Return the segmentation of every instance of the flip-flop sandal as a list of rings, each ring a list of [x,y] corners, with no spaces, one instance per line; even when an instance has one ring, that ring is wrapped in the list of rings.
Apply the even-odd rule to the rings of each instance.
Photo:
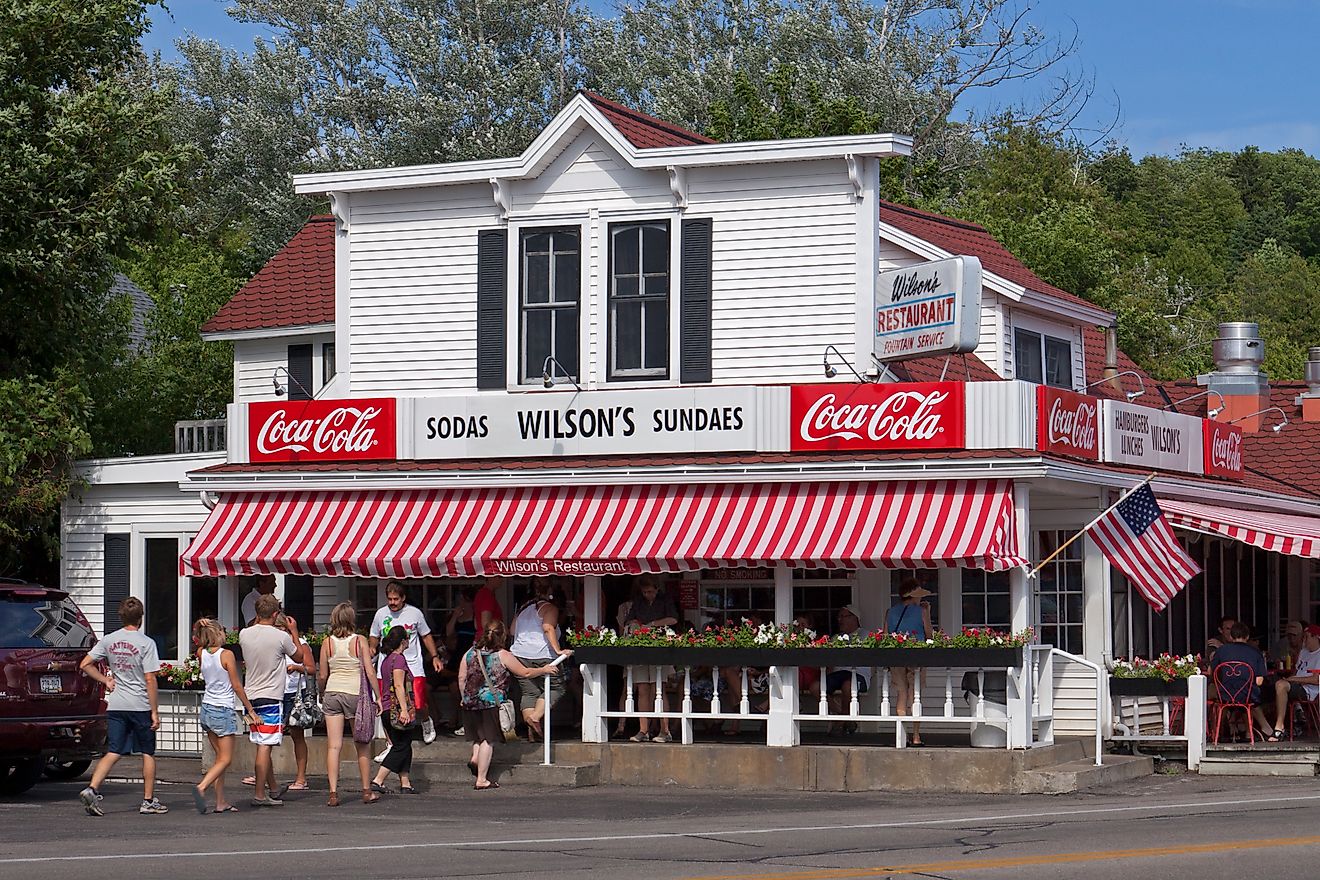
[[[287,791],[306,791],[310,787],[305,783],[299,783],[295,782],[287,786]]]
[[[255,776],[244,777],[241,781],[241,784],[248,786],[255,786],[256,782],[255,780]]]
[[[222,809],[217,809],[214,811],[216,814],[231,813],[236,813],[240,812],[237,807],[232,805],[229,805]]]
[[[200,815],[205,815],[208,811],[208,807],[203,793],[194,786],[191,789],[192,796],[195,807]]]
[[[474,790],[481,791],[500,788],[500,786],[498,783],[491,781],[485,786],[481,786],[474,783]]]

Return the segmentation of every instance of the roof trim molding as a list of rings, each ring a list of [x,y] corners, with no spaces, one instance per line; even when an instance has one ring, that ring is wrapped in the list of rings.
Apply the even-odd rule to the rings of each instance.
[[[203,332],[199,335],[205,341],[237,341],[334,333],[336,324],[332,323],[291,325],[279,327],[265,327],[237,330]]]
[[[669,167],[695,167],[768,162],[806,161],[822,159],[844,159],[848,156],[905,156],[911,153],[912,138],[892,133],[746,142],[729,144],[717,143],[636,149],[584,94],[576,94],[519,157],[488,160],[294,175],[294,192],[305,194],[486,183],[493,177],[517,179],[537,176],[558,153],[558,145],[589,127],[636,169],[667,171]]]

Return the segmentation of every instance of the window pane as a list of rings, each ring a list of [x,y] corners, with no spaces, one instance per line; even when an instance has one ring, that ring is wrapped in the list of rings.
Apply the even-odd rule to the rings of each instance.
[[[1041,340],[1040,335],[1029,331],[1017,330],[1014,337],[1015,345],[1015,357],[1016,379],[1038,383],[1043,383]]]
[[[524,250],[528,253],[536,253],[543,254],[549,251],[551,235],[548,233],[532,233],[524,236]]]
[[[532,310],[524,312],[524,348],[526,359],[523,370],[523,379],[540,379],[546,357],[551,355],[551,340],[552,310]]]
[[[539,255],[527,254],[524,271],[525,303],[546,303],[549,299],[549,257],[545,255]]]
[[[625,227],[615,231],[612,258],[612,271],[614,275],[638,274],[639,256],[638,252],[640,231],[639,227]]]
[[[1046,337],[1045,342],[1045,382],[1053,387],[1072,388],[1072,379],[1071,346],[1067,341]]]
[[[328,384],[336,374],[335,347],[335,343],[325,343],[322,347],[322,384]]]
[[[614,295],[620,297],[630,297],[638,295],[638,278],[635,276],[630,277],[616,278],[615,282]]]
[[[651,296],[663,296],[668,294],[668,275],[654,275],[645,277],[645,294]]]
[[[580,267],[579,256],[575,251],[568,253],[556,253],[555,261],[554,301],[562,303],[567,302],[577,302],[580,294]]]
[[[578,371],[578,338],[577,309],[561,308],[554,310],[554,356],[564,369],[576,378]]]
[[[616,301],[614,305],[613,345],[614,349],[614,370],[633,370],[641,367],[641,319],[643,304],[637,301]]]
[[[179,543],[176,538],[149,538],[145,540],[146,634],[156,642],[159,656],[163,659],[176,659],[179,653],[178,622],[178,572]]]
[[[666,369],[668,362],[668,304],[666,300],[646,302],[645,313],[644,341],[645,354],[643,366],[649,369]]]
[[[645,226],[644,230],[643,245],[643,272],[648,274],[668,272],[668,230],[662,226]]]
[[[219,615],[218,586],[218,579],[213,577],[191,577],[190,582],[190,590],[191,600],[189,618],[194,621],[202,617],[217,619]]]

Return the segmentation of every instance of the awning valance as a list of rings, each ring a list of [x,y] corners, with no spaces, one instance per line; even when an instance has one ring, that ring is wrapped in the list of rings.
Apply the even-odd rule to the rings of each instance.
[[[999,570],[1026,564],[1017,547],[1012,488],[1010,481],[984,481],[759,483],[309,492],[225,493],[180,561],[182,573],[192,575],[279,573],[331,576],[399,577],[549,574],[620,574],[766,565],[783,562],[802,567],[919,567],[960,566]]]
[[[1177,528],[1234,539],[1262,549],[1288,555],[1320,559],[1320,518],[1237,509],[1189,502],[1160,499],[1160,504],[1170,524]]]

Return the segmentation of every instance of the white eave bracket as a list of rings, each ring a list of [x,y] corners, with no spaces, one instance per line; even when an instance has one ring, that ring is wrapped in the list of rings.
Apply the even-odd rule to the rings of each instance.
[[[857,154],[849,153],[845,155],[849,181],[852,187],[854,201],[861,202],[864,197],[864,184],[861,165],[862,161]]]
[[[339,223],[341,231],[345,234],[350,233],[350,213],[348,195],[342,191],[330,191],[328,195],[332,214]]]
[[[510,201],[508,188],[505,180],[498,177],[491,177],[489,180],[492,190],[493,197],[495,204],[499,210],[501,221],[507,222],[510,211]]]
[[[676,209],[682,210],[687,207],[687,181],[686,170],[683,166],[669,165],[665,167],[668,173],[670,189]]]

